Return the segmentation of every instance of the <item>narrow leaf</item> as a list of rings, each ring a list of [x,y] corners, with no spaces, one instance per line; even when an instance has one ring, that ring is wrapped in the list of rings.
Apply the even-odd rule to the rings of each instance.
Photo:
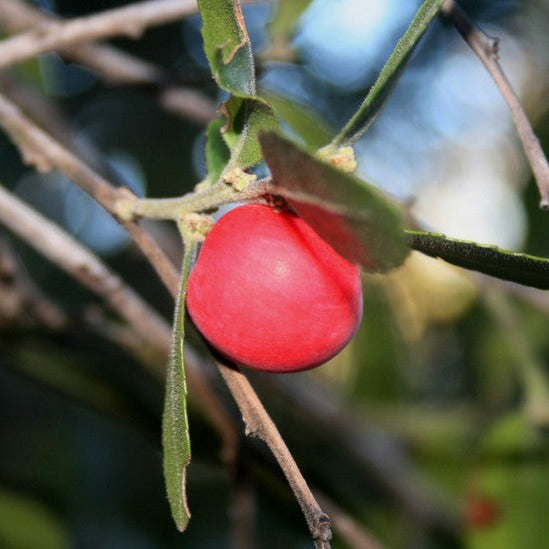
[[[261,159],[261,153],[257,137],[259,130],[270,130],[276,128],[278,123],[274,112],[268,104],[256,95],[256,87],[254,63],[251,44],[240,5],[239,0],[197,0],[203,21],[202,32],[204,46],[213,76],[220,87],[231,94],[230,98],[222,104],[220,109],[225,118],[221,133],[230,151],[230,160],[226,167],[228,171],[238,168],[244,170],[258,163]]]
[[[202,30],[205,51],[214,77],[219,86],[229,92],[245,96],[255,95],[255,74],[251,43],[249,39],[240,5],[237,0],[198,0],[198,4],[203,23]]]
[[[406,231],[409,246],[429,256],[440,258],[455,265],[471,270],[478,271],[497,278],[543,289],[549,289],[549,259],[534,256],[500,249],[495,246],[482,245],[472,242],[449,238],[441,234],[418,231]]]
[[[190,462],[191,456],[189,431],[186,400],[187,394],[183,352],[184,336],[184,321],[185,311],[184,306],[187,282],[191,264],[196,250],[196,244],[187,244],[185,248],[180,290],[176,306],[172,344],[172,350],[167,373],[166,389],[163,420],[163,429],[164,473],[168,498],[174,520],[178,529],[184,532],[190,518],[186,494],[186,469]]]
[[[349,145],[364,134],[381,109],[392,90],[412,53],[428,26],[441,8],[444,0],[424,0],[403,37],[399,41],[388,60],[382,69],[377,79],[357,111],[332,142],[333,147],[337,147],[344,143]]]
[[[305,152],[289,141],[272,132],[259,135],[264,157],[271,171],[274,184],[296,212],[312,226],[318,234],[333,246],[341,255],[370,271],[385,271],[397,266],[403,262],[409,250],[404,237],[404,222],[401,210],[378,189]]]
[[[263,158],[258,138],[258,132],[273,130],[278,127],[278,121],[271,107],[260,98],[242,98],[234,95],[223,104],[221,109],[226,119],[226,123],[222,131],[223,138],[231,151],[231,157],[227,169],[237,168],[246,169],[258,163]]]

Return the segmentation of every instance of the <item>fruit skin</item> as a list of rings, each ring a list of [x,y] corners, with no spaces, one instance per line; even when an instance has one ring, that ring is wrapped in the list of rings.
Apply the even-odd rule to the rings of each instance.
[[[277,212],[270,207],[257,204],[248,204],[231,210],[216,223],[206,238],[195,266],[189,278],[186,300],[188,311],[194,323],[205,339],[220,353],[240,365],[259,370],[273,372],[290,372],[312,368],[325,362],[345,347],[359,326],[362,315],[362,293],[359,269],[338,254],[332,247],[319,237],[306,222],[289,212]]]

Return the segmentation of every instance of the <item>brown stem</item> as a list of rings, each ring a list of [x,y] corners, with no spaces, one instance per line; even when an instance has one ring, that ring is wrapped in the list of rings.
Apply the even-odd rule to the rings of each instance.
[[[39,251],[93,291],[104,297],[115,310],[148,341],[168,355],[171,337],[171,328],[115,275],[90,252],[56,226],[26,206],[6,191],[1,191],[6,216],[4,222],[15,232],[35,246],[40,246]],[[21,153],[41,170],[56,169],[68,176],[99,202],[106,210],[111,212],[118,197],[126,195],[122,189],[116,189],[24,116],[14,104],[0,94],[0,124],[19,146]],[[232,422],[214,392],[201,377],[197,356],[189,350],[189,385],[197,387],[194,394],[204,401],[203,410],[214,426],[219,428],[219,432],[224,442],[222,452],[225,459],[232,459],[236,451],[236,428],[228,429],[228,425]],[[169,259],[144,230],[132,221],[121,222],[145,255],[173,296],[177,295],[179,275]],[[28,234],[21,234],[23,230],[28,230]],[[155,373],[163,376],[163,371]]]
[[[382,434],[376,426],[370,424],[360,415],[352,412],[337,397],[334,391],[329,390],[321,384],[308,379],[306,383],[297,376],[291,378],[276,376],[261,376],[254,380],[260,392],[269,403],[276,404],[269,397],[278,398],[282,395],[288,419],[304,430],[323,427],[335,435],[333,444],[337,446],[339,455],[350,465],[356,464],[365,475],[355,479],[355,485],[374,480],[390,498],[419,524],[435,525],[442,530],[455,533],[459,529],[455,510],[449,501],[436,492],[427,480],[415,470],[392,439]],[[302,414],[300,410],[306,410],[306,414]]]
[[[323,494],[321,495],[317,493],[317,498],[325,509],[329,512],[334,528],[344,541],[353,549],[384,549],[384,546],[362,525],[358,523],[352,517]]]
[[[78,62],[92,69],[100,75],[107,81],[118,84],[148,84],[159,85],[168,80],[167,76],[162,69],[109,45],[103,44],[86,43],[67,46],[61,49],[60,53],[65,57]],[[216,117],[216,109],[214,103],[203,94],[193,89],[180,86],[163,87],[159,97],[160,104],[167,110],[179,114],[200,124],[206,123]],[[54,23],[59,24],[63,23],[63,19],[46,14],[35,8],[18,0],[1,0],[0,5],[0,21],[3,27],[12,32],[17,32],[34,27],[35,30]]]
[[[65,23],[50,23],[41,27],[4,40],[0,45],[0,69],[8,66],[43,53],[93,41],[123,35],[134,38],[139,37],[146,28],[178,20],[197,11],[196,0],[149,0],[114,9],[97,14],[76,18]]]
[[[112,212],[116,201],[122,197],[127,196],[127,190],[114,188],[103,178],[97,174],[23,115],[16,105],[0,94],[0,124],[18,148],[25,162],[35,166],[38,171],[45,172],[56,168],[76,183],[108,211]],[[173,265],[148,234],[133,221],[120,221],[133,238],[135,242],[156,269],[161,279],[173,294],[177,293],[178,281],[178,274]]]
[[[454,0],[445,0],[440,12],[448,17],[470,47],[481,61],[494,80],[509,108],[515,125],[538,186],[541,199],[540,207],[545,210],[549,210],[549,164],[546,157],[517,96],[498,62],[498,40],[488,36],[468,18],[465,13]]]
[[[36,88],[24,83],[11,72],[0,72],[0,91],[21,109],[36,123],[44,128],[48,128],[48,133],[62,145],[102,176],[119,183],[118,175],[105,160],[103,155],[97,149],[91,140],[81,133],[75,132],[73,128],[56,102],[42,94]]]
[[[5,189],[0,186],[0,220],[13,232],[31,244],[45,256],[81,283],[99,295],[116,310],[120,313],[127,323],[133,327],[140,336],[155,342],[159,348],[166,348],[169,344],[169,330],[167,333],[165,322],[132,290],[123,284],[122,280],[108,269],[98,258],[79,244],[69,235],[55,224],[45,218]]]
[[[241,436],[237,425],[224,406],[205,373],[207,367],[214,373],[213,365],[201,358],[198,354],[190,345],[186,344],[184,350],[185,368],[190,387],[190,395],[198,398],[203,412],[218,433],[222,442],[220,453],[221,460],[230,467],[234,466],[240,451]]]
[[[282,469],[295,496],[304,514],[317,548],[328,548],[332,537],[329,517],[323,512],[307,484],[279,432],[246,377],[238,370],[217,361],[219,370],[235,399],[244,419],[247,435],[259,438],[267,444]]]

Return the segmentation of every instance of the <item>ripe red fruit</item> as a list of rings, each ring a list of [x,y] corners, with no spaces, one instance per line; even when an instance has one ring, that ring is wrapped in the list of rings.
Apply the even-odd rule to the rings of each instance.
[[[189,278],[186,300],[188,312],[205,339],[223,355],[243,366],[263,371],[284,372],[303,370],[320,365],[342,350],[356,331],[362,316],[362,293],[359,269],[339,255],[332,247],[319,237],[305,221],[288,212],[278,212],[265,205],[249,204],[235,208],[221,218],[206,237],[197,262]]]

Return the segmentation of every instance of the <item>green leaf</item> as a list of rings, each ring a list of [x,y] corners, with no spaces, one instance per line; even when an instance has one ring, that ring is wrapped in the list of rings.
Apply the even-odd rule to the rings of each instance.
[[[441,8],[444,0],[424,0],[403,37],[399,41],[388,60],[382,69],[377,79],[357,111],[332,142],[333,147],[337,147],[344,143],[349,144],[357,140],[368,128],[380,111],[406,65],[412,53],[428,26]]]
[[[204,47],[214,78],[220,87],[228,92],[243,96],[251,96],[255,94],[255,71],[251,45],[240,5],[237,0],[198,0],[198,4],[203,23],[202,32]]]
[[[497,278],[543,289],[549,289],[549,259],[536,257],[531,255],[503,250],[495,246],[481,245],[473,242],[449,238],[444,235],[420,231],[407,231],[408,242],[411,247],[427,255],[440,258],[450,263],[467,269],[481,272]]]
[[[246,28],[239,0],[199,0],[198,3],[203,22],[202,31],[205,51],[215,80],[221,88],[233,95],[221,105],[221,110],[225,117],[225,122],[221,130],[224,139],[231,152],[230,160],[226,167],[227,171],[238,167],[244,170],[258,163],[261,159],[260,148],[256,137],[261,129],[268,130],[276,128],[278,124],[276,116],[270,106],[256,95],[256,87],[254,63],[251,44]]]
[[[191,458],[190,442],[186,400],[187,392],[184,365],[184,332],[185,300],[186,288],[192,260],[196,252],[196,244],[189,244],[185,246],[181,284],[175,312],[171,357],[168,366],[163,421],[163,430],[164,472],[168,498],[172,514],[177,527],[181,532],[186,529],[190,516],[186,495],[186,470]]]
[[[270,92],[262,90],[261,94],[275,110],[278,115],[287,123],[289,127],[301,137],[307,145],[313,149],[319,149],[329,143],[332,134],[334,133],[326,126],[325,122],[321,120],[310,111],[295,102]]]
[[[404,222],[401,210],[378,189],[310,155],[289,141],[271,133],[261,133],[260,140],[264,156],[273,176],[273,183],[299,215],[309,223],[317,233],[334,247],[341,255],[371,271],[384,271],[402,264],[409,250],[404,235]]]
[[[234,95],[222,105],[221,110],[227,120],[222,132],[225,142],[231,151],[231,157],[227,169],[237,168],[246,169],[256,164],[263,158],[258,138],[258,132],[278,129],[278,122],[272,109],[266,102],[258,98],[251,99],[243,98]]]
[[[205,155],[208,178],[212,184],[216,183],[219,179],[230,158],[230,152],[221,134],[221,129],[224,125],[223,119],[216,119],[209,123],[206,132],[206,136]]]

